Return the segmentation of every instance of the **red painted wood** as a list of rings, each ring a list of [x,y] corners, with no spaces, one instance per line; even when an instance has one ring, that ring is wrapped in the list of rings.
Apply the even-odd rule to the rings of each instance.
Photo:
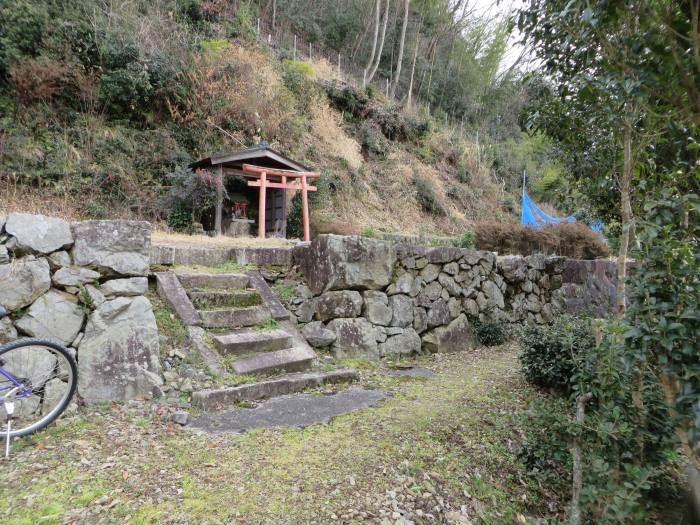
[[[286,184],[266,181],[266,187],[270,188],[274,188],[296,190],[301,190],[301,184],[297,183],[288,183]],[[260,181],[249,181],[247,186],[254,187],[261,187]],[[318,187],[312,186],[308,186],[305,188],[309,191],[316,191]]]
[[[307,193],[308,189],[306,176],[302,175],[301,179],[302,203],[302,214],[304,234],[304,240],[308,242],[310,239],[309,210],[308,207],[308,197]]]
[[[259,226],[258,229],[258,234],[259,238],[264,239],[265,237],[265,217],[266,195],[266,172],[262,171],[260,174],[259,208],[258,219]]]
[[[289,170],[284,170],[269,168],[247,164],[243,164],[242,169],[244,172],[254,174],[260,174],[264,173],[268,176],[291,177],[298,178],[305,176],[308,178],[316,178],[320,177],[320,173],[316,172],[301,172]]]

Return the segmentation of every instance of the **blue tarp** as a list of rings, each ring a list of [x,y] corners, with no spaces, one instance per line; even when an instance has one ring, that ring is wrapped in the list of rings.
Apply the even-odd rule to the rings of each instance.
[[[521,224],[538,228],[546,224],[557,224],[567,222],[576,222],[575,216],[559,217],[550,216],[537,206],[533,200],[529,196],[525,190],[523,190],[522,203]],[[589,226],[591,230],[597,233],[602,232],[604,225],[601,221],[595,221]]]
[[[522,200],[522,205],[521,224],[538,228],[546,224],[557,224],[565,222],[575,222],[576,220],[574,216],[562,217],[555,217],[549,215],[539,208],[529,196],[526,191],[523,191]]]

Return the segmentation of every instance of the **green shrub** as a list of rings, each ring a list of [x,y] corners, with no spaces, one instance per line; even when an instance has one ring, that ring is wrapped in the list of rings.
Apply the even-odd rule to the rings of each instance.
[[[471,324],[475,334],[482,346],[497,346],[505,343],[508,337],[508,331],[504,323],[492,320],[486,320],[482,321],[478,320],[474,320]]]
[[[565,315],[557,318],[554,323],[546,325],[538,325],[532,324],[524,328],[521,338],[521,350],[520,361],[526,378],[529,382],[543,387],[552,388],[565,392],[570,392],[578,372],[576,368],[581,360],[590,359],[594,354],[593,350],[595,343],[591,327],[590,320]]]
[[[429,181],[423,177],[417,176],[413,178],[416,191],[416,198],[418,202],[425,211],[437,215],[445,215],[445,211],[435,194],[433,187]]]
[[[153,87],[150,80],[148,71],[140,63],[132,62],[125,67],[104,73],[100,78],[100,99],[108,113],[117,118],[125,116],[138,119],[144,111],[149,110],[149,104],[153,95]]]
[[[283,64],[283,80],[287,88],[295,95],[300,110],[307,111],[313,102],[319,95],[319,89],[313,80],[314,70],[310,63],[300,61],[286,60]]]
[[[467,184],[471,182],[471,174],[468,167],[465,162],[460,162],[457,167],[457,177],[460,182],[464,184]]]
[[[256,29],[254,21],[255,17],[249,6],[241,2],[234,18],[227,28],[229,38],[244,38],[251,39],[255,37],[256,33]]]
[[[189,206],[180,201],[175,202],[168,215],[168,226],[176,231],[185,231],[189,229],[192,224],[192,211]]]
[[[50,21],[47,8],[41,4],[37,5],[32,2],[20,1],[4,3],[0,11],[0,74],[5,74],[12,63],[18,61],[24,56],[35,57],[39,55],[43,39]]]
[[[650,502],[650,493],[666,484],[663,465],[675,456],[675,441],[668,412],[659,382],[651,372],[631,369],[619,336],[628,328],[615,323],[598,326],[601,331],[601,343],[597,349],[590,341],[580,346],[567,364],[568,372],[553,367],[558,358],[550,355],[550,363],[535,365],[546,369],[541,375],[555,376],[559,383],[565,383],[569,396],[552,396],[534,402],[523,421],[524,442],[519,457],[532,471],[534,475],[556,483],[569,484],[572,467],[570,449],[574,436],[581,440],[583,485],[581,503],[586,523],[616,524],[621,523],[644,523]],[[557,335],[549,341],[549,345],[569,347],[576,334],[567,337],[563,331],[581,332],[587,329],[588,323],[578,326],[569,318],[556,329]],[[582,393],[592,393],[592,400],[587,404],[584,425],[574,422],[576,400]],[[536,333],[531,331],[529,337],[547,338],[549,331],[541,330]],[[560,360],[566,360],[566,351],[560,353]],[[569,381],[561,380],[568,373]]]
[[[295,193],[292,199],[290,209],[287,217],[286,230],[286,236],[289,238],[296,238],[300,239],[303,238],[302,209],[302,201],[300,192],[295,192]]]
[[[361,231],[361,235],[364,237],[373,238],[378,238],[379,236],[378,232],[373,228],[368,226],[364,226]]]
[[[384,158],[387,154],[389,150],[389,145],[386,139],[382,134],[379,128],[367,120],[360,125],[360,141],[364,152],[379,158]]]
[[[454,247],[466,249],[470,249],[474,247],[474,232],[469,230],[465,230],[458,238],[453,239],[452,244]]]

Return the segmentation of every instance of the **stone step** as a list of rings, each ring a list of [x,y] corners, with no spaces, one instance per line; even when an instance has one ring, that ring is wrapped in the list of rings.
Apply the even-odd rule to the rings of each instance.
[[[208,309],[222,307],[245,307],[254,306],[262,304],[262,299],[259,293],[254,290],[233,290],[229,291],[223,290],[208,290],[202,291],[196,289],[188,293],[193,304],[199,309]]]
[[[208,328],[232,328],[254,326],[270,319],[270,310],[263,306],[252,306],[243,308],[230,308],[211,310],[200,310],[199,313],[203,327]]]
[[[317,387],[323,384],[332,384],[359,380],[359,376],[356,371],[348,369],[341,369],[328,372],[317,372],[290,374],[278,379],[246,384],[238,386],[192,392],[192,405],[206,411],[216,410],[243,401],[251,401],[300,392],[307,388]]]
[[[273,319],[280,320],[288,320],[290,317],[289,313],[271,289],[260,273],[256,271],[252,271],[247,273],[250,279],[250,283],[259,292],[262,299],[270,310]]]
[[[299,346],[260,354],[241,358],[234,361],[231,366],[237,374],[262,374],[271,372],[275,370],[296,371],[304,370],[310,367],[316,355],[310,348]]]
[[[160,272],[155,274],[157,282],[157,290],[159,295],[176,313],[186,326],[195,326],[201,324],[200,318],[180,282],[174,273],[170,272]]]
[[[188,289],[201,288],[229,289],[231,288],[244,289],[248,287],[250,282],[249,276],[245,274],[233,273],[177,273],[177,277],[183,286]]]
[[[292,340],[289,334],[283,330],[276,329],[274,330],[256,330],[244,332],[236,332],[224,335],[214,336],[213,340],[216,347],[221,354],[228,354],[241,355],[254,353],[269,352],[289,348],[292,344]]]

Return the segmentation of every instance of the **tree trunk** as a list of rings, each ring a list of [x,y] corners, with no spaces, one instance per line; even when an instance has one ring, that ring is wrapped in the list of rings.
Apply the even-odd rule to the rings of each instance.
[[[626,293],[627,259],[630,236],[630,224],[632,217],[630,189],[633,165],[632,152],[632,128],[633,124],[631,115],[625,116],[623,135],[623,168],[620,180],[622,232],[620,238],[620,244],[617,265],[617,314],[618,318],[622,318],[625,314],[626,310]]]
[[[383,19],[383,23],[382,32],[379,44],[378,51],[376,56],[374,65],[366,81],[368,83],[370,83],[375,75],[381,60],[385,39],[388,20],[389,16],[390,6],[390,0],[387,0]]]
[[[379,27],[380,23],[380,0],[376,0],[375,5],[375,11],[374,34],[373,39],[372,50],[369,59],[365,68],[363,72],[363,87],[365,87],[368,81],[367,79],[368,73],[373,63],[377,45]]]
[[[572,484],[571,519],[570,521],[571,525],[580,525],[581,519],[580,498],[582,487],[582,469],[581,438],[578,434],[573,440],[572,449],[572,456],[573,462],[572,475],[573,479]],[[583,426],[585,419],[585,408],[588,401],[594,396],[589,392],[578,397],[576,403],[576,422],[580,430]]]
[[[391,99],[395,97],[397,88],[400,80],[406,33],[406,30],[408,22],[409,8],[410,0],[405,0],[404,12],[404,16],[401,33],[401,37],[399,50],[394,81],[391,90]]]
[[[419,24],[416,36],[416,40],[411,70],[409,86],[408,90],[407,103],[407,107],[410,108],[412,101],[412,94],[415,69],[418,51],[420,43],[420,30],[421,24]]]
[[[272,7],[272,27],[273,31],[275,29],[276,17],[277,4],[277,0],[273,0]]]

